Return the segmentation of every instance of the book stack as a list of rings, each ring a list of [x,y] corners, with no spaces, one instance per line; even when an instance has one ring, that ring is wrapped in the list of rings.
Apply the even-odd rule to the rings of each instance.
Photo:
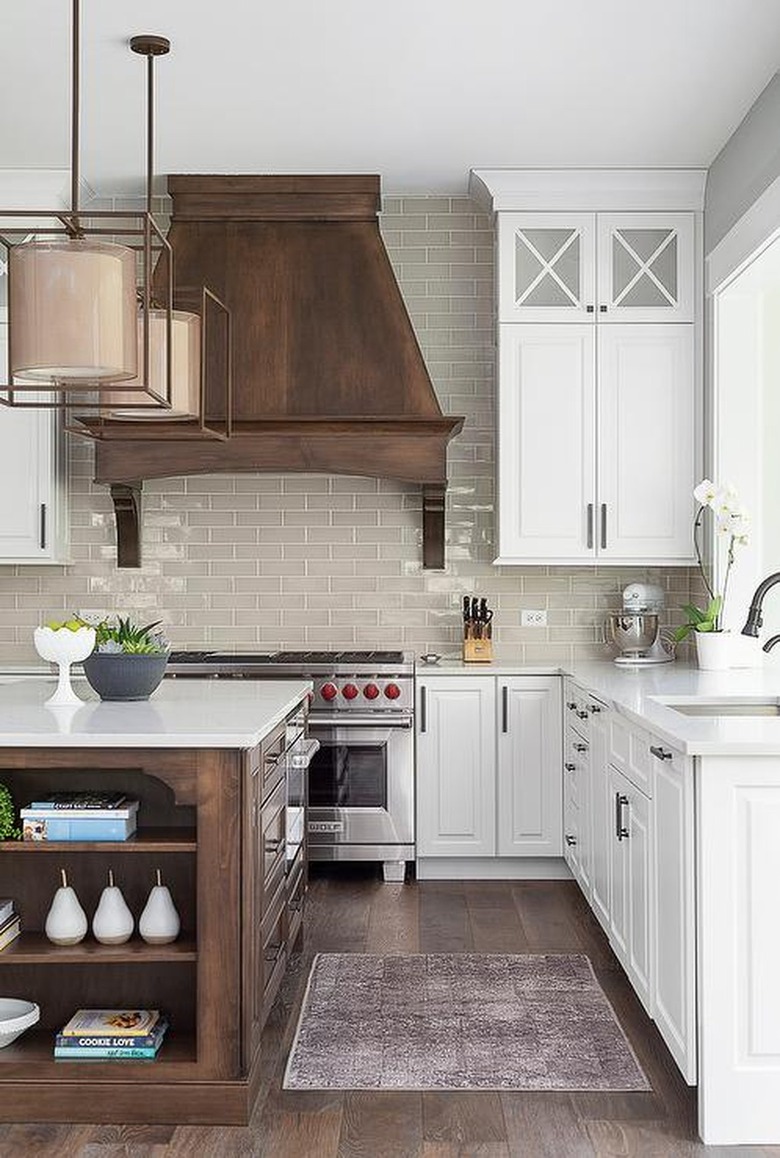
[[[51,794],[47,799],[34,801],[20,811],[23,841],[125,841],[136,832],[139,802],[120,792],[60,792]]]
[[[69,1061],[92,1060],[154,1060],[163,1042],[169,1024],[158,1010],[100,1010],[82,1009],[77,1011],[60,1032],[56,1035],[54,1053],[55,1058]]]
[[[0,952],[9,946],[20,935],[20,917],[15,911],[13,900],[0,898]]]

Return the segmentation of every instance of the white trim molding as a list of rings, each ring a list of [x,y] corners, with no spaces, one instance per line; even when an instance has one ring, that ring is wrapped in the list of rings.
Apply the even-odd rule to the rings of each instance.
[[[737,276],[768,246],[780,235],[780,177],[778,177],[737,221],[706,258],[706,292],[712,294],[724,288],[733,278]]]
[[[707,170],[691,168],[647,169],[511,169],[470,170],[469,195],[489,212],[536,210],[552,212],[556,210],[579,211],[703,211]]]

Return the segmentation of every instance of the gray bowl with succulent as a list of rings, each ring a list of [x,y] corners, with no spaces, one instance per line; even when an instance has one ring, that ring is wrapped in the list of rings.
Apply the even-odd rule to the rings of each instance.
[[[118,617],[114,620],[104,620],[95,625],[96,637],[95,649],[83,663],[84,672],[90,685],[102,700],[119,701],[135,701],[148,699],[162,681],[167,663],[170,648],[169,641],[158,630],[160,620],[142,627],[135,624],[128,618]]]

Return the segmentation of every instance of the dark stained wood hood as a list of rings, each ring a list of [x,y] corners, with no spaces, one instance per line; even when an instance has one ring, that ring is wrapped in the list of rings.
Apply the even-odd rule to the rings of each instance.
[[[227,441],[166,439],[162,429],[137,438],[98,441],[96,452],[96,481],[111,484],[117,508],[119,537],[130,543],[141,479],[202,473],[255,471],[335,473],[392,478],[423,486],[424,567],[444,567],[444,502],[447,442],[462,429],[463,418],[443,416],[379,232],[380,185],[378,176],[297,176],[173,175],[167,179],[173,206],[170,236],[178,285],[208,285],[231,308],[233,329],[233,436]],[[120,542],[120,565],[133,565],[133,551]]]

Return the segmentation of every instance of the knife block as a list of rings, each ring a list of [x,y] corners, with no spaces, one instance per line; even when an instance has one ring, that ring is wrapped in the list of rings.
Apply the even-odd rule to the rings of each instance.
[[[491,663],[493,658],[492,640],[483,638],[479,639],[468,638],[464,638],[463,643],[463,663]]]

